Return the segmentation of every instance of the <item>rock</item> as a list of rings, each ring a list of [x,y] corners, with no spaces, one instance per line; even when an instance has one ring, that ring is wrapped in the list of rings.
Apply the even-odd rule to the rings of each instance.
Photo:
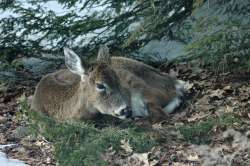
[[[9,71],[1,71],[0,73],[0,77],[2,74],[2,76],[9,77],[15,77],[15,74],[13,72]]]
[[[8,119],[5,117],[0,115],[0,123],[5,123]]]
[[[46,73],[51,70],[55,68],[55,66],[54,62],[50,61],[43,60],[38,58],[30,57],[25,57],[21,59],[24,69],[31,71],[32,73],[36,75],[37,73],[38,75],[41,74]]]
[[[5,84],[7,83],[0,83],[0,91],[1,93],[5,93],[8,89],[7,85]]]
[[[23,126],[20,126],[16,128],[12,133],[10,137],[14,140],[23,138],[29,134],[28,128]]]
[[[165,38],[161,40],[153,40],[140,49],[139,48],[138,54],[134,55],[140,59],[145,60],[145,59],[150,61],[154,63],[161,62],[174,59],[182,55],[183,55],[184,51],[185,44],[181,42],[177,41],[172,41]]]
[[[15,69],[11,68],[12,67],[2,68],[0,66],[0,92],[1,92],[5,93],[9,86],[15,84],[16,80],[17,80],[16,73]]]

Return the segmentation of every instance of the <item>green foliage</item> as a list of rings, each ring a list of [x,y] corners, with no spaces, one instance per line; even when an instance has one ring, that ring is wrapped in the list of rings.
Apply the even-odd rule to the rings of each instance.
[[[137,1],[131,0],[88,0],[84,1],[80,0],[57,0],[68,12],[57,14],[53,11],[49,11],[44,8],[44,4],[50,1],[46,0],[40,0],[38,1],[33,0],[25,2],[26,6],[19,2],[15,1],[7,8],[3,6],[0,9],[11,9],[17,16],[15,17],[0,19],[0,48],[14,48],[22,50],[26,53],[31,51],[38,54],[40,51],[51,50],[58,50],[65,46],[72,46],[71,43],[77,40],[80,45],[73,45],[76,47],[81,47],[85,44],[87,44],[86,48],[91,49],[99,44],[106,43],[112,44],[115,48],[121,48],[121,46],[129,46],[139,41],[143,35],[147,35],[150,38],[158,36],[162,36],[167,29],[177,23],[191,13],[192,7],[192,1],[179,0],[175,1],[169,0],[135,0]],[[129,30],[130,24],[140,22],[142,25],[140,30],[136,29],[132,31]],[[179,11],[170,16],[166,15],[172,10]],[[84,15],[80,15],[81,11],[86,13]],[[180,11],[184,6],[185,10]]]
[[[193,59],[200,59],[202,63],[206,67],[215,71],[220,71],[224,72],[229,71],[233,71],[241,69],[250,69],[250,47],[249,49],[250,41],[250,29],[244,26],[242,26],[236,23],[229,22],[225,27],[217,31],[207,35],[202,36],[201,38],[187,45],[187,54],[188,58]],[[197,30],[197,31],[201,30],[201,27],[205,27],[206,24],[201,23]],[[209,26],[206,27],[209,28]]]
[[[150,150],[155,143],[146,133],[141,131],[135,127],[124,128],[117,126],[110,127],[106,127],[99,129],[94,126],[94,124],[81,122],[65,122],[63,123],[57,122],[41,113],[37,112],[30,111],[27,104],[27,100],[23,97],[20,101],[20,107],[23,113],[28,113],[29,124],[30,130],[33,134],[38,135],[42,135],[47,140],[53,143],[55,148],[55,155],[58,163],[63,166],[78,165],[107,165],[101,158],[102,154],[111,147],[116,151],[120,150],[121,140],[128,140],[130,144],[135,152],[144,152]]]
[[[194,0],[193,5],[193,10],[192,14],[194,14],[197,8],[201,7],[204,3],[204,0]]]
[[[18,112],[16,114],[18,120],[23,120],[27,121],[28,119],[28,114],[30,110],[29,103],[28,105],[29,101],[28,103],[28,98],[25,97],[25,95],[23,95],[19,97],[17,101],[18,103]]]
[[[179,130],[183,136],[186,141],[196,144],[204,144],[209,143],[211,138],[210,137],[212,128],[215,124],[215,121],[211,119],[204,122],[200,122],[188,125],[181,126],[180,125]]]
[[[225,13],[230,13],[245,16],[243,15],[248,15],[249,13],[249,1],[243,0],[218,0],[216,3],[223,6],[226,6],[224,7],[220,9],[219,8],[220,12]]]
[[[20,59],[16,59],[11,62],[11,66],[17,70],[19,70],[23,69],[23,64],[21,59],[19,58]]]
[[[150,3],[151,8],[148,8],[143,15],[143,21],[140,21],[140,25],[133,30],[129,35],[123,46],[126,47],[139,41],[145,41],[149,40],[153,38],[161,38],[165,35],[168,35],[169,30],[180,22],[185,18],[191,14],[192,9],[193,1],[184,1],[180,0],[172,1],[165,2],[167,1],[159,1],[151,0]],[[171,16],[170,12],[173,12]]]
[[[179,125],[178,129],[181,133],[186,141],[189,142],[196,144],[206,144],[210,143],[211,139],[212,131],[213,127],[221,127],[223,128],[228,127],[234,125],[234,123],[240,123],[240,120],[232,114],[230,113],[226,113],[224,114],[218,118],[210,118],[204,121],[198,122],[194,122],[196,123],[180,126]]]
[[[12,7],[14,4],[14,0],[1,0],[0,3],[0,9],[6,9]]]
[[[234,125],[236,123],[240,124],[241,122],[241,120],[235,115],[231,113],[224,113],[224,115],[223,113],[221,117],[220,115],[218,122],[219,120],[219,125],[222,127],[226,127]]]
[[[200,67],[205,67],[213,70],[217,72],[237,71],[242,69],[249,70],[250,64],[250,52],[249,48],[250,36],[249,21],[248,17],[250,1],[240,0],[237,1],[233,0],[216,0],[212,1],[202,0],[195,0],[193,3],[194,6],[193,15],[189,17],[176,27],[173,31],[177,39],[179,39],[187,44],[186,50],[182,57],[176,61],[179,62],[184,60],[193,62]]]

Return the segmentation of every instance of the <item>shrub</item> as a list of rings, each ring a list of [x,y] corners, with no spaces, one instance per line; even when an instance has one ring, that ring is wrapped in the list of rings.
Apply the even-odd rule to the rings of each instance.
[[[218,30],[211,33],[208,33],[190,43],[186,48],[187,52],[187,57],[190,59],[197,59],[201,61],[201,64],[210,69],[217,71],[227,72],[228,71],[235,71],[243,69],[250,70],[250,47],[249,49],[250,41],[250,29],[245,26],[241,25],[236,22],[228,22],[223,28],[219,28]],[[201,25],[199,26],[205,28],[205,25]]]

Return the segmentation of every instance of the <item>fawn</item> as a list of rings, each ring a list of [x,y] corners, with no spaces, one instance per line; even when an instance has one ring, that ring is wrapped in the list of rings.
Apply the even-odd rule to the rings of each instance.
[[[165,74],[150,66],[138,61],[123,57],[110,57],[109,49],[105,46],[101,46],[99,50],[96,63],[92,67],[88,68],[84,67],[79,56],[71,50],[64,47],[65,63],[68,69],[61,70],[44,76],[38,84],[32,101],[31,108],[35,110],[43,112],[59,120],[76,119],[93,119],[98,113],[111,115],[121,119],[141,117],[142,118],[147,118],[153,121],[158,121],[164,118],[168,114],[174,111],[181,103],[182,87],[179,81],[169,75]]]

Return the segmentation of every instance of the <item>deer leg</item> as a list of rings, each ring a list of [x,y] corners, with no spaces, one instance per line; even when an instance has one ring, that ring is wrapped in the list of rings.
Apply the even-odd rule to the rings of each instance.
[[[164,111],[161,107],[160,105],[153,103],[148,103],[147,106],[148,106],[150,121],[153,123],[159,122],[166,119],[167,117],[167,116],[164,112]]]

